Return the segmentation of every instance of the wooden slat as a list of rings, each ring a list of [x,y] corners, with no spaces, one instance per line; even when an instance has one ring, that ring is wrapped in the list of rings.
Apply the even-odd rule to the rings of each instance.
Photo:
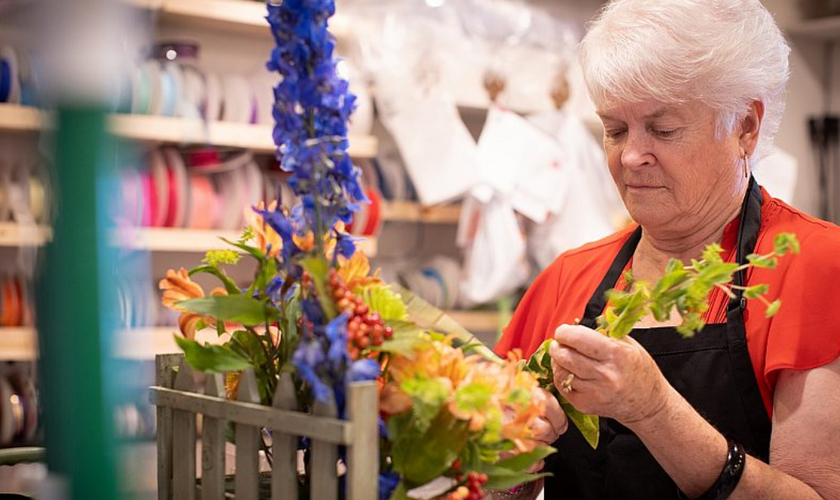
[[[379,472],[379,442],[377,418],[378,398],[378,392],[375,382],[352,383],[349,390],[348,413],[354,427],[353,444],[348,447],[347,456],[348,463],[347,482],[348,500],[361,500],[374,499],[378,497],[378,481],[371,478],[378,478]]]
[[[336,470],[338,458],[337,447],[333,444],[320,441],[317,433],[310,432],[311,446],[311,468],[309,472],[311,479],[310,500],[336,500],[338,484]],[[313,408],[313,416],[334,418],[338,415],[331,392],[328,402],[316,401]]]
[[[333,418],[312,419],[309,415],[262,406],[258,404],[224,401],[198,394],[183,394],[164,387],[151,387],[150,392],[150,399],[153,404],[200,413],[206,416],[275,429],[280,429],[291,434],[317,436],[320,441],[337,444],[352,444],[352,423]]]
[[[237,500],[257,500],[259,488],[259,451],[260,427],[237,422],[235,425],[236,465],[235,487]],[[253,370],[247,369],[241,376],[237,391],[237,400],[246,403],[259,403],[260,399]]]
[[[225,488],[225,420],[204,416],[203,422],[202,445],[202,461],[201,500],[223,500]],[[205,395],[213,397],[225,398],[224,377],[219,374],[208,375],[205,385]]]
[[[173,459],[173,486],[174,500],[195,500],[196,486],[196,413],[180,410],[174,410],[172,418],[173,450],[177,450],[177,459]],[[175,381],[174,389],[185,392],[196,392],[195,384],[192,371],[182,358]]]
[[[0,246],[5,247],[30,247],[41,246],[52,239],[52,232],[51,228],[42,226],[33,226],[25,225],[13,222],[4,222],[0,224]]]
[[[35,329],[30,327],[0,327],[0,352],[4,361],[31,361],[37,359],[38,355],[38,346],[37,335]]]
[[[157,406],[157,440],[158,500],[172,500],[172,409],[164,406]],[[180,354],[169,354],[156,356],[156,385],[170,390],[174,384],[174,374],[173,369],[184,356]],[[153,404],[154,394],[150,393],[150,398]]]
[[[298,436],[289,434],[274,428],[273,433],[272,500],[298,499],[297,464],[297,446]],[[284,373],[280,378],[273,402],[274,408],[290,411],[296,411],[297,405],[294,385],[290,373]]]
[[[459,204],[451,205],[446,205],[424,206],[414,202],[396,201],[390,201],[382,204],[382,217],[384,221],[407,222],[419,222],[431,224],[456,224],[460,221],[461,207]]]

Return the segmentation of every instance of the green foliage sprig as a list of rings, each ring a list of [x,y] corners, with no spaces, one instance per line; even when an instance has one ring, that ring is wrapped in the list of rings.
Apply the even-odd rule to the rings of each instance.
[[[738,286],[731,284],[734,273],[752,268],[777,268],[779,258],[788,254],[798,254],[800,250],[799,242],[793,233],[780,233],[775,236],[773,252],[763,255],[753,254],[747,255],[747,264],[726,263],[721,256],[722,248],[716,243],[706,247],[700,260],[692,259],[689,265],[672,258],[668,263],[663,276],[653,287],[644,281],[635,281],[628,271],[626,275],[627,290],[611,290],[607,292],[608,304],[603,314],[597,318],[597,331],[614,339],[620,339],[628,335],[643,318],[652,315],[657,322],[667,321],[675,310],[681,316],[682,322],[676,330],[685,337],[691,337],[705,326],[702,315],[708,308],[708,294],[717,287],[731,298],[736,297],[735,291],[742,290],[744,299],[759,299],[766,307],[765,315],[770,318],[779,311],[782,302],[778,299],[771,302],[765,297],[769,290],[768,285]],[[549,348],[552,340],[546,340],[527,362],[528,369],[539,377],[540,385],[555,395],[569,418],[593,448],[597,447],[599,436],[598,416],[582,414],[557,391],[554,383]]]

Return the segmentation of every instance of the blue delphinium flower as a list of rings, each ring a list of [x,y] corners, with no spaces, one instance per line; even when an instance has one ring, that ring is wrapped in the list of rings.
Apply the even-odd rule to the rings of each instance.
[[[379,473],[378,484],[378,500],[388,500],[400,481],[400,476],[396,472],[388,471]]]

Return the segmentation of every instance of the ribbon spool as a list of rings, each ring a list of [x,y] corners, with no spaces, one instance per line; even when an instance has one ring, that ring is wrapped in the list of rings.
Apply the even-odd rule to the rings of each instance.
[[[38,395],[31,378],[21,373],[14,373],[8,378],[12,391],[11,399],[16,432],[13,439],[19,440],[25,443],[33,442],[39,426]]]
[[[175,72],[170,69],[175,65],[165,64],[162,68],[160,73],[161,85],[161,102],[159,114],[163,116],[175,116],[176,110],[179,98],[180,88],[176,79]]]
[[[223,90],[221,82],[218,76],[214,73],[208,73],[206,76],[206,105],[204,115],[206,121],[217,121],[221,119],[222,101]]]
[[[16,421],[15,416],[16,412],[13,408],[12,395],[14,394],[11,386],[4,376],[0,376],[0,446],[8,445],[13,441],[15,434]]]
[[[140,225],[142,227],[149,227],[152,225],[152,221],[157,217],[157,195],[153,181],[149,172],[144,172],[140,174],[140,178],[142,194],[142,200],[141,207],[142,219]]]
[[[167,216],[165,224],[168,227],[185,227],[189,216],[190,206],[190,182],[186,167],[182,158],[178,151],[174,149],[169,148],[161,150],[168,169],[169,189],[169,204]]]
[[[2,291],[2,302],[3,306],[0,315],[0,326],[7,327],[20,327],[22,315],[21,292],[19,284],[14,277],[7,276],[2,279],[2,287],[0,287],[0,291]]]
[[[19,63],[17,54],[10,46],[3,46],[0,50],[0,65],[4,68],[3,73],[6,75],[4,81],[0,81],[0,98],[4,97],[2,94],[6,94],[4,99],[0,99],[0,102],[4,102],[12,104],[19,104],[21,100],[21,87],[19,73]]]
[[[10,217],[9,190],[8,186],[10,182],[9,175],[10,177],[10,170],[4,165],[0,164],[0,222],[8,221]]]
[[[154,200],[155,205],[154,216],[151,221],[151,225],[155,227],[164,227],[169,217],[171,188],[170,185],[169,173],[163,156],[159,150],[154,149],[149,152],[149,173],[155,195]]]
[[[142,226],[144,217],[144,192],[142,177],[132,168],[130,167],[122,170],[120,182],[122,186],[123,215],[122,218],[125,224],[131,227],[138,227]]]
[[[254,99],[252,95],[252,89],[245,78],[240,75],[227,75],[222,82],[222,91],[223,99],[222,120],[239,123],[250,123],[254,115]]]
[[[155,115],[160,115],[163,109],[164,104],[163,85],[163,71],[159,62],[154,60],[148,60],[142,65],[148,77],[150,94],[148,114]]]
[[[206,230],[214,228],[217,220],[217,204],[216,195],[211,181],[207,176],[197,175],[190,175],[189,179],[190,185],[190,203],[188,228],[197,229],[201,229]]]
[[[131,113],[138,114],[148,114],[150,110],[152,97],[152,75],[150,75],[146,65],[140,65],[135,69],[132,81]]]
[[[39,93],[38,76],[38,71],[32,57],[27,52],[21,52],[19,55],[19,75],[18,79],[20,83],[20,103],[25,106],[38,107],[42,104]]]

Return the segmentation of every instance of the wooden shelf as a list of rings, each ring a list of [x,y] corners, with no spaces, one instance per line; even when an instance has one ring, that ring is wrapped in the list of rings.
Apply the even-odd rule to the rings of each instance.
[[[445,313],[463,327],[471,332],[487,332],[496,331],[505,326],[500,324],[500,314],[496,311],[464,311],[450,310]]]
[[[832,16],[830,17],[818,18],[802,21],[790,27],[786,30],[788,34],[794,37],[805,39],[821,40],[828,41],[840,39],[840,16]]]
[[[407,222],[420,222],[432,224],[456,224],[460,221],[461,205],[447,205],[425,206],[413,202],[395,201],[383,203],[382,212],[382,216],[384,221]]]
[[[264,2],[241,0],[126,0],[131,4],[140,8],[154,11],[161,20],[176,23],[180,26],[192,26],[236,33],[245,33],[256,36],[270,37],[270,30],[266,18],[267,10]],[[344,38],[350,34],[349,21],[339,14],[330,19],[330,32],[337,38]]]
[[[109,126],[112,133],[121,138],[145,141],[180,144],[191,143],[240,148],[262,153],[272,153],[276,150],[272,140],[272,125],[257,125],[223,122],[208,122],[171,117],[144,115],[110,115]],[[33,108],[14,105],[0,104],[0,130],[24,132],[32,132],[52,128],[52,121],[47,114]],[[357,158],[370,158],[376,156],[378,144],[374,136],[350,136],[350,156]]]
[[[0,223],[0,247],[26,247],[41,246],[52,238],[52,232],[51,228],[26,226],[12,222]]]
[[[37,337],[34,329],[29,327],[0,327],[0,360],[5,361],[27,361],[37,359],[38,347]]]
[[[239,239],[241,231],[201,230],[166,228],[144,228],[142,229],[121,230],[114,233],[111,241],[116,245],[128,248],[161,252],[179,252],[202,253],[208,250],[216,250],[220,249],[237,250],[223,241],[219,237],[234,241]],[[360,247],[369,257],[375,257],[377,250],[377,239],[367,238],[360,242]]]

